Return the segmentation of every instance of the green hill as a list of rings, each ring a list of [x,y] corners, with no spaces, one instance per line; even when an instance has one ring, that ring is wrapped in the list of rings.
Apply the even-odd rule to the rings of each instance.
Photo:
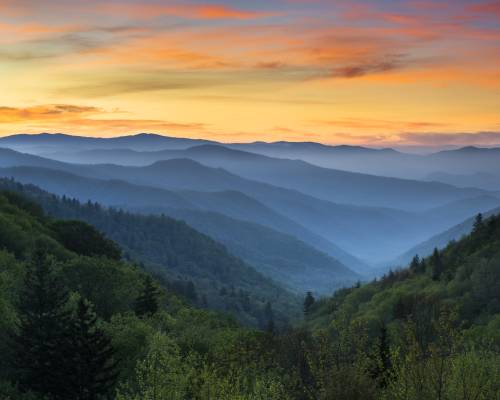
[[[483,221],[478,217],[473,225],[472,232],[458,241],[452,241],[441,251],[435,249],[432,255],[421,260],[416,257],[408,268],[396,271],[391,271],[382,278],[366,285],[338,291],[333,297],[319,301],[308,322],[312,326],[321,327],[329,324],[344,313],[348,313],[350,318],[366,323],[372,330],[377,330],[381,322],[395,329],[408,318],[418,316],[420,323],[424,324],[433,319],[442,307],[447,307],[453,310],[462,329],[470,330],[472,334],[483,329],[495,331],[500,323],[500,215],[495,215]]]
[[[152,393],[167,399],[173,392],[182,398],[205,398],[207,392],[215,398],[264,395],[271,400],[274,390],[278,371],[267,370],[251,360],[258,360],[268,335],[242,328],[231,318],[189,306],[186,300],[172,293],[167,282],[154,280],[136,265],[120,260],[120,248],[91,226],[81,222],[56,220],[44,214],[40,206],[17,193],[1,191],[0,199],[0,398],[22,400],[89,399],[112,399],[121,400],[151,398]],[[242,384],[235,386],[229,382],[235,378]],[[189,245],[197,241],[184,238]],[[272,318],[272,311],[268,310],[268,317]]]
[[[74,199],[59,198],[30,185],[21,185],[9,180],[2,180],[0,187],[23,193],[41,204],[47,214],[66,220],[82,220],[94,226],[120,245],[124,252],[125,258],[143,263],[148,270],[167,280],[175,290],[185,294],[196,304],[230,313],[247,325],[266,326],[265,308],[268,303],[272,304],[276,315],[276,322],[284,325],[289,317],[296,318],[299,310],[297,298],[227,251],[225,247],[190,227],[186,223],[163,216],[143,216],[112,209],[106,209],[95,203],[80,203]]]

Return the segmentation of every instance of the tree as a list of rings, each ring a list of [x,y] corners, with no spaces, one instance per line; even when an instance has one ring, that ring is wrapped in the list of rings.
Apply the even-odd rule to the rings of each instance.
[[[159,292],[152,279],[148,274],[145,279],[144,283],[144,287],[143,291],[136,300],[134,307],[135,312],[137,316],[149,316],[153,315],[157,312],[159,307],[158,300]]]
[[[432,271],[432,279],[435,280],[439,280],[441,276],[444,271],[444,266],[439,252],[437,248],[435,248],[433,253],[431,257]]]
[[[386,387],[388,383],[390,376],[391,366],[392,368],[391,354],[387,329],[385,323],[382,323],[380,327],[380,332],[378,338],[378,342],[376,348],[377,353],[376,356],[377,360],[376,365],[374,372],[374,376],[378,379],[380,387]]]
[[[420,271],[421,262],[418,255],[415,255],[410,264],[410,270],[415,273],[421,272]]]
[[[307,317],[309,315],[313,305],[315,304],[315,299],[313,295],[312,296],[312,292],[308,291],[305,298],[303,306],[304,312],[304,313]]]
[[[170,338],[163,333],[158,333],[151,338],[148,351],[144,359],[138,361],[135,370],[135,375],[131,382],[124,384],[118,390],[116,400],[140,400],[144,399],[157,400],[167,399],[172,400],[178,400],[189,398],[186,395],[189,388],[189,378],[191,371],[191,367],[187,361],[183,360],[178,345]]]
[[[121,260],[121,250],[114,242],[107,238],[100,232],[92,226],[82,221],[57,221],[52,224],[52,228],[60,242],[68,249],[82,255],[91,256],[103,256],[115,260]]]
[[[274,333],[275,327],[274,317],[274,313],[270,302],[267,302],[265,307],[264,310],[264,316],[266,327],[266,331],[271,334]]]
[[[475,218],[475,220],[473,226],[473,233],[477,233],[478,232],[482,229],[484,225],[483,221],[483,217],[481,213],[479,213]]]
[[[114,351],[111,345],[111,341],[102,330],[97,327],[97,317],[93,311],[91,303],[81,298],[78,302],[76,312],[72,319],[66,357],[69,361],[65,381],[60,383],[67,386],[73,400],[95,400],[105,397],[114,386],[118,374],[115,369],[117,365],[113,360]]]
[[[65,308],[68,298],[68,293],[52,270],[52,262],[48,259],[45,248],[38,247],[34,252],[31,261],[28,265],[24,281],[24,286],[19,307],[19,314],[20,324],[18,333],[15,337],[16,351],[16,361],[21,388],[28,391],[32,391],[52,399],[65,399],[64,389],[61,384],[66,379],[64,346],[64,342],[69,323],[69,313]]]

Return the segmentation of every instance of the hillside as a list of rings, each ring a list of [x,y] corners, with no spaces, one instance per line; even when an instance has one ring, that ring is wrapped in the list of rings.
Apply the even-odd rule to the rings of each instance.
[[[459,240],[464,236],[469,234],[472,230],[475,218],[468,218],[468,219],[459,224],[456,225],[445,231],[438,234],[415,246],[394,260],[386,264],[396,266],[407,265],[415,255],[419,255],[421,257],[429,256],[435,248],[441,249],[447,246],[449,242]],[[496,208],[484,213],[485,218],[500,213],[500,208]]]
[[[455,314],[456,324],[466,330],[470,330],[470,334],[484,334],[488,331],[499,339],[497,330],[500,319],[500,215],[494,215],[485,220],[475,221],[472,233],[457,241],[452,242],[441,251],[435,251],[432,256],[422,259],[414,259],[408,268],[387,274],[379,280],[359,287],[341,290],[332,297],[318,302],[308,322],[312,326],[326,326],[337,318],[342,318],[343,313],[348,313],[350,318],[367,325],[372,331],[376,331],[382,322],[387,325],[389,332],[396,334],[399,326],[408,318],[417,318],[417,323],[424,325],[434,318],[438,318],[440,309],[444,307]]]
[[[483,191],[475,189],[461,189],[441,183],[391,178],[318,167],[300,160],[279,159],[233,149],[221,145],[207,144],[181,150],[168,150],[149,152],[143,152],[124,149],[91,151],[73,154],[61,154],[58,158],[71,162],[80,162],[86,164],[95,164],[101,162],[125,165],[146,166],[166,160],[189,159],[214,168],[221,168],[245,178],[300,191],[317,198],[334,202],[366,206],[400,208],[408,210],[423,210],[467,197],[480,195]],[[370,156],[381,152],[365,150]],[[382,185],[386,189],[383,191],[378,190]]]
[[[262,274],[271,278],[301,296],[308,291],[323,295],[332,293],[340,287],[348,286],[361,278],[340,262],[293,237],[254,223],[233,219],[220,214],[201,211],[181,210],[168,210],[169,215],[186,222],[199,231],[208,235],[226,246],[230,252],[246,261]],[[162,210],[142,210],[142,212],[158,212]]]
[[[469,174],[455,174],[443,172],[433,172],[425,176],[424,179],[428,181],[435,181],[450,184],[459,187],[474,187],[486,190],[495,191],[500,191],[500,175],[486,172],[477,172]]]
[[[161,188],[170,191],[186,190],[198,192],[206,191],[231,192],[237,191],[258,202],[274,213],[274,219],[269,219],[262,214],[250,222],[256,222],[291,235],[336,258],[354,269],[363,270],[363,263],[375,264],[396,257],[416,244],[439,232],[449,228],[465,218],[486,210],[472,203],[465,213],[457,216],[452,213],[438,214],[438,218],[419,213],[376,207],[364,207],[334,203],[318,199],[295,190],[287,189],[243,178],[222,169],[207,167],[188,159],[175,159],[156,163],[145,167],[128,167],[113,165],[80,165],[60,163],[57,168],[90,178],[104,180],[123,180],[135,185]],[[248,208],[239,215],[231,214],[234,206],[229,206],[221,213],[241,219],[243,215],[252,215]],[[221,211],[217,201],[213,201],[211,211]],[[16,164],[22,165],[27,155],[20,154]],[[358,262],[352,257],[344,257],[345,251],[364,262]],[[204,195],[205,199],[199,198],[199,202],[205,203],[201,208],[207,209],[205,205],[208,195]],[[380,225],[385,227],[384,235],[379,234]],[[119,205],[124,206],[127,198],[125,195]],[[40,178],[35,181],[26,181],[42,185]],[[83,201],[90,197],[85,190]],[[460,204],[456,200],[449,204]],[[98,197],[99,191],[92,195]],[[344,251],[337,251],[339,247]]]
[[[185,398],[200,398],[209,392],[217,398],[265,395],[267,399],[279,400],[273,394],[275,385],[279,383],[280,393],[284,393],[285,382],[279,380],[281,368],[278,364],[269,365],[267,361],[273,353],[269,348],[269,334],[243,328],[226,316],[190,306],[186,298],[172,293],[171,284],[162,278],[157,280],[136,265],[120,261],[120,248],[89,225],[76,221],[62,221],[45,216],[38,205],[19,195],[1,191],[0,197],[0,339],[0,398],[22,400],[84,399],[99,392],[99,398],[120,399],[148,398],[150,393],[170,395],[173,388]],[[272,326],[274,319],[274,311],[267,306],[266,324]],[[243,382],[236,386],[229,383],[231,378]],[[150,376],[162,376],[160,380],[150,380]]]
[[[5,147],[66,161],[88,163],[93,157],[90,151],[95,151],[96,162],[110,162],[111,153],[125,165],[133,160],[142,164],[157,161],[163,158],[150,159],[160,155],[160,151],[185,150],[194,146],[215,145],[274,158],[305,161],[316,166],[333,169],[408,179],[422,179],[439,171],[449,176],[442,182],[457,183],[462,187],[464,181],[456,180],[454,176],[464,175],[464,179],[468,180],[475,186],[472,177],[478,172],[478,177],[495,171],[500,161],[500,152],[498,148],[483,148],[470,146],[453,150],[441,151],[425,155],[410,154],[388,148],[379,149],[356,146],[333,146],[312,142],[291,142],[283,141],[267,143],[263,142],[225,144],[209,140],[179,138],[150,134],[131,135],[118,138],[90,138],[58,134],[42,134],[38,135],[15,135],[0,139],[0,147]],[[498,179],[494,180],[487,178],[478,183],[485,189],[498,190]],[[143,152],[150,155],[138,154]]]
[[[63,219],[82,220],[94,226],[119,244],[122,248],[126,258],[144,263],[147,268],[183,290],[192,286],[189,296],[195,303],[232,314],[246,324],[257,326],[262,322],[264,306],[270,301],[275,309],[277,321],[284,321],[289,317],[296,317],[298,309],[298,302],[296,298],[260,274],[238,258],[228,253],[224,247],[208,237],[198,232],[184,223],[164,216],[142,216],[103,208],[95,203],[82,204],[75,200],[58,198],[33,186],[23,186],[8,180],[1,180],[1,187],[22,193],[39,202],[48,214]]]
[[[28,167],[13,167],[0,170],[0,176],[13,178],[22,183],[32,183],[52,193],[78,199],[83,202],[90,200],[108,206],[112,206],[134,211],[169,215],[179,217],[179,210],[208,211],[214,212],[212,219],[218,216],[223,219],[225,215],[235,219],[261,225],[260,229],[266,227],[299,239],[311,248],[316,249],[333,257],[349,267],[361,272],[365,271],[369,268],[362,262],[325,239],[267,207],[250,197],[236,191],[216,192],[172,191],[133,184],[118,180],[103,180],[82,177],[62,171]],[[211,232],[221,236],[231,235],[230,231],[222,231],[218,227],[224,225],[226,229],[237,228],[238,224],[229,226],[224,223],[215,223],[214,227],[219,232]],[[188,213],[183,215],[191,215],[188,223],[196,223],[195,214],[200,216],[204,214]],[[253,242],[249,242],[247,246],[250,252],[260,250],[252,247]],[[308,265],[302,265],[305,270]]]

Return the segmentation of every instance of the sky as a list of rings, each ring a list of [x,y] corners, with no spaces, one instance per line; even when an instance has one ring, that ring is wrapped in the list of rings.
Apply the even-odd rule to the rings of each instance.
[[[105,137],[147,132],[183,137],[208,138],[225,142],[272,141],[283,140],[376,146],[500,145],[500,1],[442,0],[353,0],[222,0],[218,1],[122,0],[0,0],[0,136],[21,133],[55,132]]]

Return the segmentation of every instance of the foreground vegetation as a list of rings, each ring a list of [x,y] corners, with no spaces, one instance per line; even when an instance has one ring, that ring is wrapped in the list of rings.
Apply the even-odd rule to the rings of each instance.
[[[0,198],[0,398],[17,400],[66,399],[113,399],[122,400],[157,399],[298,399],[406,399],[500,399],[500,289],[500,216],[478,221],[471,235],[424,260],[415,259],[409,269],[391,273],[379,281],[339,291],[332,298],[316,301],[309,295],[304,303],[305,325],[292,330],[274,326],[272,307],[265,307],[268,323],[265,330],[246,329],[229,317],[192,306],[182,293],[174,292],[166,279],[157,280],[140,266],[124,259],[121,249],[90,225],[75,221],[61,221],[45,215],[37,204],[13,192],[2,192]]]

